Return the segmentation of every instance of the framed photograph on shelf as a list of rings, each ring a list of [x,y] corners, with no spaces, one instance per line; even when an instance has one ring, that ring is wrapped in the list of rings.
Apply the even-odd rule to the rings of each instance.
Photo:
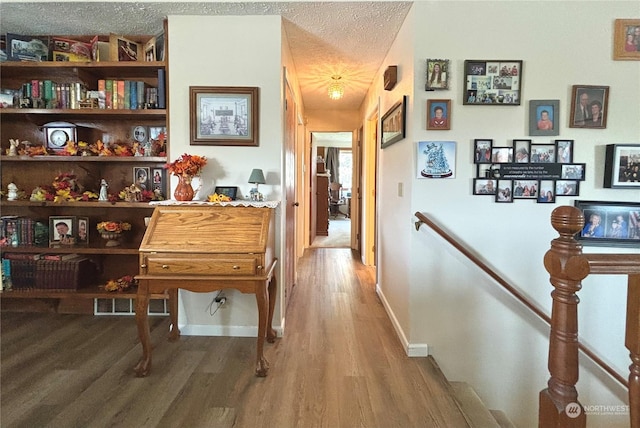
[[[259,87],[216,87],[190,86],[190,145],[232,146],[259,146]]]
[[[427,101],[427,130],[450,130],[451,116],[451,100],[447,99],[436,99]]]
[[[608,111],[608,100],[609,86],[577,85],[573,85],[572,88],[570,122],[569,126],[573,128],[589,128],[602,129],[606,128],[607,115]]]
[[[474,139],[474,163],[492,163],[491,159],[493,139]]]
[[[613,60],[640,60],[640,44],[638,44],[640,40],[640,19],[615,19],[614,30],[614,45]]]
[[[151,176],[150,167],[133,167],[133,182],[142,190],[152,190],[151,180],[152,182]]]
[[[608,188],[640,188],[640,144],[611,144],[606,146],[604,177],[603,187]]]
[[[76,230],[77,218],[74,216],[49,216],[49,242],[50,246],[67,245],[75,245],[77,239],[76,234]]]
[[[152,181],[151,188],[155,194],[159,192],[162,197],[165,198],[167,193],[167,187],[166,189],[167,181],[167,176],[165,168],[153,168],[151,172]]]
[[[556,148],[557,146],[556,162],[564,164],[571,163],[573,162],[573,140],[555,140]]]
[[[407,96],[403,96],[403,100],[395,104],[383,115],[381,122],[381,148],[385,148],[405,138],[405,131],[406,108]]]
[[[575,206],[583,212],[585,224],[581,232],[577,233],[575,238],[585,245],[614,246],[625,246],[638,247],[640,243],[640,203],[634,202],[613,202],[583,201],[575,200]]]
[[[465,80],[463,98],[463,105],[520,105],[523,64],[523,60],[465,60],[464,71]]]
[[[559,120],[560,116],[559,105],[559,100],[529,100],[529,135],[536,136],[555,136],[559,135]]]
[[[531,144],[530,149],[531,150],[530,157],[530,163],[556,163],[556,144]]]
[[[219,195],[223,195],[227,196],[231,198],[231,200],[236,200],[237,198],[237,193],[238,187],[232,186],[216,186],[214,192]]]
[[[555,203],[555,184],[553,180],[540,180],[538,187],[539,191],[537,201],[539,203]]]
[[[426,72],[426,81],[425,90],[429,91],[432,90],[438,90],[449,89],[449,60],[445,59],[427,59],[426,63],[427,67]]]
[[[83,245],[89,245],[89,227],[90,225],[88,217],[77,217],[77,243]]]
[[[125,62],[142,60],[142,48],[141,44],[118,35],[114,34],[110,34],[109,41],[110,47],[109,51],[111,56],[111,61]]]

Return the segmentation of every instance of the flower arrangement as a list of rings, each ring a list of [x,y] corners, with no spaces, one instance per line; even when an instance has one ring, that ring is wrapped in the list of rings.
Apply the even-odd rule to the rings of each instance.
[[[30,199],[33,201],[52,201],[56,202],[71,201],[88,201],[98,199],[98,195],[94,192],[89,191],[85,191],[79,183],[75,174],[69,172],[65,172],[57,175],[50,186],[37,186],[32,192]]]
[[[130,288],[137,285],[137,281],[134,277],[130,275],[126,275],[116,280],[109,280],[104,287],[106,291],[114,291],[121,292]]]
[[[168,170],[172,174],[176,176],[191,177],[200,175],[202,168],[206,165],[207,161],[206,157],[197,155],[191,155],[185,153],[172,162],[164,165],[164,168]]]
[[[96,227],[98,231],[102,234],[103,233],[121,233],[125,231],[131,230],[131,224],[126,222],[106,221],[98,223]]]

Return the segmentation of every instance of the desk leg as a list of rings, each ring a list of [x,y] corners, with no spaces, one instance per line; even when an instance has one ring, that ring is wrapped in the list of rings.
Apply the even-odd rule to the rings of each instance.
[[[256,369],[255,372],[256,376],[261,377],[266,377],[269,369],[269,364],[263,354],[264,348],[264,342],[266,334],[268,313],[269,311],[269,296],[267,290],[267,285],[265,280],[265,284],[261,284],[256,287],[256,298],[257,302],[259,319],[258,324],[257,351]]]
[[[269,307],[269,311],[267,323],[267,341],[270,343],[274,343],[277,336],[276,330],[272,328],[273,322],[274,308],[275,308],[277,288],[276,277],[274,274],[269,282],[268,291]]]
[[[152,351],[148,319],[149,285],[148,281],[143,280],[139,282],[135,307],[135,315],[137,326],[139,339],[142,345],[143,355],[135,367],[136,377],[144,377],[149,374],[151,367],[151,351]]]
[[[169,298],[169,309],[171,325],[168,339],[172,342],[178,340],[180,336],[180,331],[178,327],[178,288],[171,288],[168,290]]]

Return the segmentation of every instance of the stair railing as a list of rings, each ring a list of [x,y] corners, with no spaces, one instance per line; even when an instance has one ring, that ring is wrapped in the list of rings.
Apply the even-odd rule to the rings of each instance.
[[[550,275],[550,281],[554,289],[551,294],[553,300],[552,309],[548,364],[550,375],[547,388],[541,391],[539,397],[539,428],[584,428],[586,424],[586,415],[583,407],[578,400],[578,393],[575,386],[578,379],[578,350],[582,348],[578,339],[578,301],[577,292],[582,288],[582,280],[590,274],[619,274],[628,276],[628,285],[625,344],[630,353],[631,363],[628,382],[623,382],[629,391],[630,424],[631,428],[640,428],[640,254],[582,254],[582,246],[573,236],[584,228],[585,219],[580,209],[569,206],[562,206],[553,210],[550,223],[560,236],[551,242],[551,247],[544,256],[544,267]]]

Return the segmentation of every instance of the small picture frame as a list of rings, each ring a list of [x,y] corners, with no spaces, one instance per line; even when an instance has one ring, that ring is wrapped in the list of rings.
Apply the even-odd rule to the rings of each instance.
[[[473,181],[473,195],[496,195],[496,181],[498,180],[492,179],[488,179],[475,178]]]
[[[49,242],[50,246],[71,245],[75,245],[77,241],[76,231],[77,219],[75,216],[49,216]]]
[[[222,87],[190,86],[190,145],[226,146],[259,146],[259,87]]]
[[[491,152],[491,163],[513,163],[513,151],[514,151],[513,147],[492,147]]]
[[[567,164],[573,162],[573,146],[574,140],[554,140],[557,148],[556,155],[556,163]]]
[[[583,163],[581,164],[561,164],[561,179],[565,180],[574,180],[585,181],[585,164]]]
[[[81,245],[89,245],[89,235],[90,225],[88,217],[77,217],[77,243]]]
[[[538,180],[514,180],[513,199],[536,199],[538,195]]]
[[[464,75],[463,104],[483,106],[491,105],[512,106],[521,105],[521,92],[523,65],[523,60],[465,60],[464,67]]]
[[[152,190],[152,178],[151,173],[149,167],[133,167],[133,183],[139,188],[144,191],[148,191]]]
[[[640,188],[640,144],[611,144],[606,146],[604,177],[603,187],[608,188]]]
[[[530,163],[556,163],[556,144],[536,144],[532,143],[530,146],[531,153],[530,154]]]
[[[406,133],[405,122],[407,96],[403,96],[403,99],[392,106],[383,116],[381,120],[381,148],[383,149],[405,138]]]
[[[514,159],[515,163],[529,163],[530,159],[531,145],[531,140],[525,139],[513,140],[514,154]]]
[[[427,101],[427,130],[450,130],[451,116],[451,99],[435,99]]]
[[[166,196],[166,186],[167,182],[166,175],[166,170],[163,168],[151,168],[151,188],[154,193],[159,195],[164,199]]]
[[[640,60],[640,19],[616,19],[614,26],[614,45],[613,60]]]
[[[142,49],[141,44],[116,34],[110,34],[109,40],[111,61],[124,62],[139,61],[142,56]]]
[[[569,126],[572,128],[587,128],[602,129],[606,128],[608,109],[608,102],[609,86],[579,85],[572,85],[572,100]]]
[[[474,139],[474,163],[481,164],[485,163],[490,164],[492,163],[491,159],[492,151],[493,139]]]
[[[571,180],[556,180],[556,196],[560,197],[563,196],[575,196],[579,195],[579,181]]]
[[[429,91],[434,90],[444,90],[449,89],[449,59],[426,59],[426,79],[425,90]]]
[[[503,179],[497,179],[497,188],[495,198],[495,202],[500,203],[513,203],[513,180]]]
[[[232,186],[216,186],[214,192],[219,195],[223,195],[227,196],[231,198],[231,200],[235,200],[237,199],[237,195],[238,187]]]
[[[554,180],[540,180],[538,186],[539,192],[537,200],[538,203],[555,203],[555,191],[556,189]]]
[[[584,245],[620,247],[626,246],[637,248],[640,244],[640,203],[628,202],[615,202],[583,201],[575,200],[574,205],[583,212],[585,225],[581,231],[574,237]]]
[[[529,100],[529,135],[536,136],[555,136],[559,135],[559,122],[560,115],[559,104],[559,100]]]

